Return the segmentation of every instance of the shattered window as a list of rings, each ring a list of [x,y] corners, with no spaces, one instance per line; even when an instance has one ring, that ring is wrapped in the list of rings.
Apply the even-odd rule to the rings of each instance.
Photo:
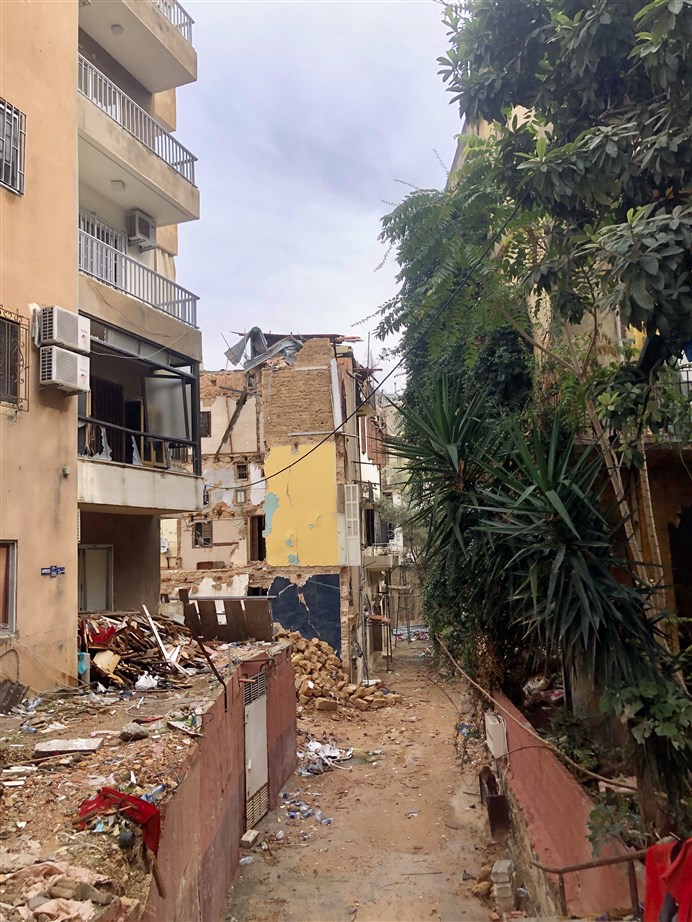
[[[200,438],[207,438],[211,437],[211,411],[201,411],[200,416]]]
[[[213,541],[212,522],[195,522],[192,526],[193,547],[213,547]]]

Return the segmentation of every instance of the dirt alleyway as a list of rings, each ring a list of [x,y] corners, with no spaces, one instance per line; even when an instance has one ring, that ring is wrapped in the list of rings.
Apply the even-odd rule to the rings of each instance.
[[[315,816],[289,818],[290,803],[269,814],[258,826],[271,851],[255,848],[253,864],[243,866],[228,907],[226,922],[261,922],[278,919],[294,922],[413,922],[435,918],[446,922],[479,922],[488,918],[488,909],[472,892],[475,879],[462,880],[465,872],[474,876],[497,857],[498,846],[491,842],[471,771],[464,782],[455,760],[454,737],[459,714],[454,702],[462,700],[463,686],[444,686],[450,697],[427,677],[435,678],[428,660],[422,658],[423,644],[400,645],[387,685],[404,696],[402,705],[363,713],[348,711],[350,718],[311,710],[299,718],[298,727],[317,739],[333,739],[339,747],[356,749],[354,760],[321,776],[302,777],[294,773],[284,790],[332,820],[322,825]]]

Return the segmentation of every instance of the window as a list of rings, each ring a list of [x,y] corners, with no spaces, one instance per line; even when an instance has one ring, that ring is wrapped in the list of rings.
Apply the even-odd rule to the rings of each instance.
[[[265,528],[265,516],[258,515],[249,518],[248,525],[249,560],[254,561],[264,561],[266,558],[266,545],[265,538],[263,533]]]
[[[213,547],[213,534],[211,522],[194,522],[192,528],[193,547]]]
[[[0,308],[0,403],[8,404],[17,409],[28,409],[28,383],[25,359],[27,354],[28,332],[28,324],[24,319]]]
[[[248,480],[248,463],[237,463],[235,467],[236,467],[236,477],[239,481]]]
[[[16,579],[16,542],[0,541],[0,631],[4,629],[11,631],[15,629],[15,601]]]
[[[200,411],[200,438],[210,438],[212,433],[211,429],[211,411]]]
[[[26,116],[19,110],[0,97],[0,183],[18,194],[24,194],[26,130]]]
[[[242,506],[246,501],[246,491],[243,489],[235,490],[235,503]]]

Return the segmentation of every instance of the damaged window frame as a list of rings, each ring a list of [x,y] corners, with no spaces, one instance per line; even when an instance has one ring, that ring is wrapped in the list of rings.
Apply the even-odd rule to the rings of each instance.
[[[170,470],[172,459],[184,464],[192,452],[192,474],[201,476],[199,385],[199,364],[186,356],[104,323],[91,317],[91,392],[79,395],[78,456],[95,460],[122,463],[138,467],[152,466]],[[179,431],[158,432],[152,419],[156,410],[161,416],[174,405],[162,398],[157,402],[153,396],[154,384],[160,389],[163,380],[179,383],[179,395],[171,390],[181,412],[173,413],[172,418]],[[131,363],[126,373],[131,377],[139,374],[139,394],[125,396],[124,376],[108,375],[107,365],[113,360]],[[105,412],[93,411],[94,400],[98,400],[109,409]]]
[[[211,411],[200,411],[200,438],[210,438],[212,435],[212,428]]]
[[[0,635],[14,632],[16,628],[16,586],[17,564],[17,542],[9,540],[0,540]]]
[[[197,548],[209,548],[214,546],[213,535],[213,523],[210,521],[196,521],[191,524],[192,547]]]
[[[249,466],[248,462],[236,462],[235,467],[236,479],[240,482],[247,481],[249,478]]]

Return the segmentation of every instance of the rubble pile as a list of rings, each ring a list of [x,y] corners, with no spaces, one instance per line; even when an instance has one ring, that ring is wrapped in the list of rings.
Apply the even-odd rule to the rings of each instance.
[[[393,706],[401,702],[401,695],[390,691],[381,683],[375,680],[365,685],[352,684],[343,670],[342,661],[328,643],[317,638],[306,639],[298,632],[284,632],[278,636],[291,640],[296,652],[291,656],[296,678],[295,683],[299,703],[305,707],[314,703],[316,710],[333,711],[342,706],[363,711]]]
[[[1,902],[4,912],[0,917],[11,922],[25,920],[60,922],[97,922],[101,919],[113,922],[138,915],[139,901],[116,895],[113,881],[106,876],[86,868],[72,866],[66,862],[45,861],[26,866],[4,877],[0,886]]]
[[[170,619],[159,616],[152,617],[143,605],[144,615],[135,611],[123,612],[120,617],[101,614],[80,619],[80,641],[83,650],[89,653],[91,678],[109,686],[132,688],[141,691],[157,687],[169,687],[179,685],[199,671],[207,671],[207,664],[198,644],[187,627]]]

